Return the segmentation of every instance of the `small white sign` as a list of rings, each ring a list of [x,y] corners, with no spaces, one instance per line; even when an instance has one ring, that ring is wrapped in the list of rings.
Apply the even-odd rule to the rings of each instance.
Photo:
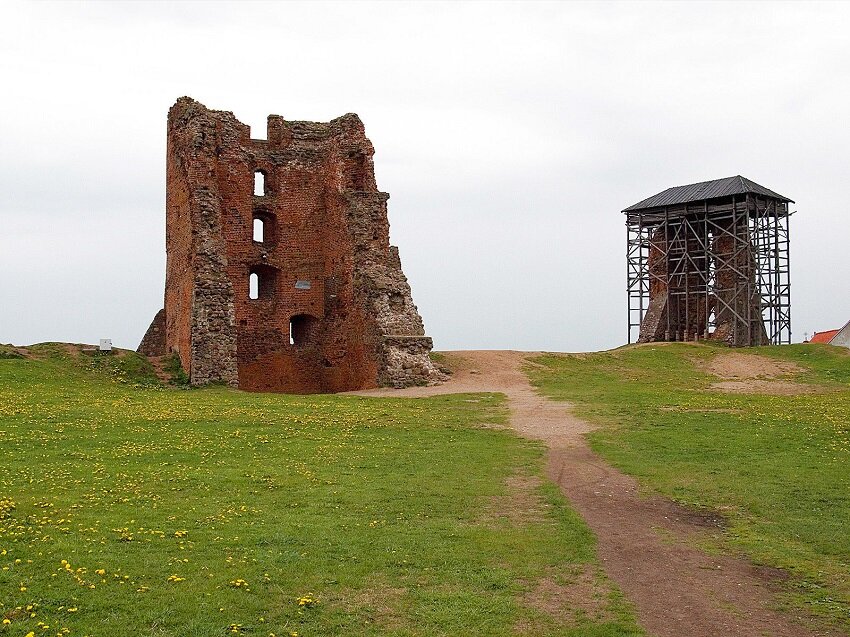
[[[111,339],[100,339],[99,344],[99,350],[108,352],[112,350],[112,343]]]

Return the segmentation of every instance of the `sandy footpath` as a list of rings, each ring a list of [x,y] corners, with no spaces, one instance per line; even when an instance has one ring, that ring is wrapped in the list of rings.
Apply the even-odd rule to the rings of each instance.
[[[605,570],[637,607],[639,622],[649,633],[660,637],[767,636],[773,637],[836,636],[844,634],[814,628],[802,618],[775,611],[777,585],[785,577],[781,571],[755,566],[744,560],[706,554],[694,547],[694,540],[721,531],[719,519],[694,513],[660,497],[640,498],[635,480],[608,465],[591,451],[583,436],[593,427],[572,415],[568,404],[549,400],[535,393],[521,369],[531,353],[508,351],[469,351],[448,353],[449,361],[455,372],[450,381],[440,386],[393,390],[381,389],[356,393],[369,396],[420,397],[459,392],[501,392],[508,396],[512,427],[524,436],[545,441],[549,447],[547,472],[597,535],[599,556]]]

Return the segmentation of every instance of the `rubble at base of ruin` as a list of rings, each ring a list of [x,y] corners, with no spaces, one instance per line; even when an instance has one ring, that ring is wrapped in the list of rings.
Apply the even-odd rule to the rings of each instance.
[[[250,130],[229,112],[212,110],[185,96],[169,110],[167,143],[166,242],[167,261],[164,309],[157,314],[138,351],[150,356],[176,353],[194,386],[217,382],[247,390],[304,393],[345,391],[380,386],[400,387],[437,383],[446,379],[429,357],[432,347],[402,271],[397,248],[389,244],[388,195],[377,190],[372,159],[374,150],[357,115],[347,114],[328,123],[289,121],[275,114],[268,117],[267,140],[251,139]]]

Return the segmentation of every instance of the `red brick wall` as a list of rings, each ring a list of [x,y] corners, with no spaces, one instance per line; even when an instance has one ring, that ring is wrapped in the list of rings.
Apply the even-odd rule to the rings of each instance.
[[[166,339],[168,348],[178,353],[194,384],[222,381],[253,391],[325,392],[374,387],[380,382],[402,386],[440,378],[427,353],[431,349],[395,250],[390,247],[385,194],[377,191],[372,160],[373,149],[357,116],[350,114],[327,123],[288,122],[278,115],[268,117],[268,141],[250,139],[249,129],[229,112],[210,110],[189,98],[180,98],[169,112],[167,180],[167,224]],[[290,320],[301,316],[301,342],[290,344]],[[250,273],[260,275],[260,298],[249,299]],[[253,218],[265,220],[264,241],[253,241]],[[254,172],[265,174],[265,194],[254,195]]]
[[[192,258],[193,244],[188,176],[175,152],[171,136],[169,135],[166,170],[166,251],[167,257],[165,295],[166,321],[166,345],[169,352],[178,352],[184,369],[189,370],[191,366],[191,315],[194,274]]]
[[[355,187],[376,189],[371,160],[372,149],[357,118],[349,118],[342,125],[301,123],[295,135],[283,118],[269,117],[269,141],[249,139],[248,130],[229,113],[209,111],[194,102],[181,100],[175,107],[169,135],[167,182],[167,231],[168,271],[166,294],[168,347],[179,352],[183,366],[191,372],[197,362],[190,353],[199,347],[193,325],[198,313],[193,294],[199,284],[196,256],[207,248],[197,229],[205,222],[194,210],[193,194],[199,188],[211,189],[219,203],[227,278],[233,291],[239,386],[247,390],[305,392],[336,391],[376,386],[378,374],[380,334],[354,293],[353,247],[347,226],[345,190]],[[301,314],[316,319],[305,344],[290,345],[290,319]],[[249,275],[253,270],[261,276],[261,297],[249,299]],[[266,236],[261,244],[253,240],[253,220],[256,215],[265,220]],[[254,174],[258,169],[264,173],[266,195],[254,196]],[[385,222],[376,226],[376,241],[388,245],[388,229]],[[196,119],[184,116],[194,112]]]

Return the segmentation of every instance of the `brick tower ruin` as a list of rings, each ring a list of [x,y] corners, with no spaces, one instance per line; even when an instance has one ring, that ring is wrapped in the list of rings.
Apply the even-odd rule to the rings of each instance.
[[[671,188],[625,209],[627,230],[627,287],[629,303],[629,343],[635,328],[639,328],[638,342],[683,341],[711,338],[735,346],[745,346],[790,343],[789,218],[788,204],[793,201],[741,176]]]
[[[388,194],[377,190],[372,159],[374,150],[357,115],[349,113],[328,123],[289,121],[275,114],[268,117],[267,140],[251,139],[250,128],[237,120],[231,112],[210,110],[188,97],[179,98],[169,111],[167,141],[166,240],[167,264],[164,309],[157,314],[138,350],[148,356],[176,352],[193,385],[221,382],[247,390],[303,393],[344,391],[379,386],[399,387],[437,382],[442,376],[429,357],[431,346],[401,267],[397,248],[389,244]]]

